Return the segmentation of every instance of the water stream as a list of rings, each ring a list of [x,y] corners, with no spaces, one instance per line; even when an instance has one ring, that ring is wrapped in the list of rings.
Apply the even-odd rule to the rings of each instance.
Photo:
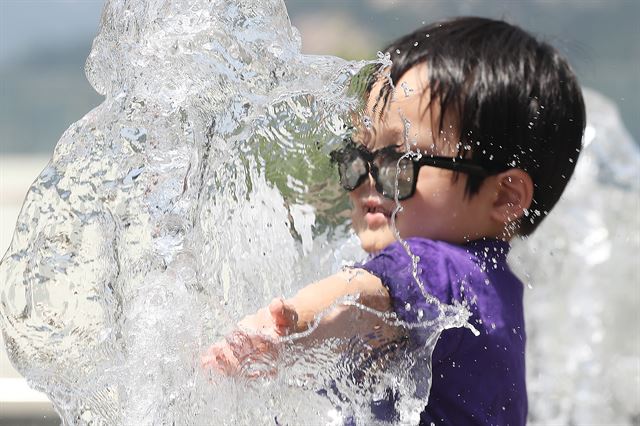
[[[351,341],[332,340],[301,351],[294,337],[279,359],[252,359],[253,369],[280,363],[283,373],[258,379],[211,377],[200,367],[200,356],[210,344],[230,332],[238,320],[268,303],[275,295],[286,295],[365,256],[348,227],[345,202],[326,154],[357,121],[363,73],[386,61],[382,58],[362,63],[300,54],[300,39],[281,0],[107,0],[86,69],[89,80],[105,101],[68,129],[58,143],[51,161],[29,189],[10,248],[0,264],[0,323],[11,360],[34,388],[47,392],[65,424],[180,425],[223,424],[302,424],[311,419],[320,424],[338,424],[347,415],[370,425],[369,401],[389,387],[398,390],[402,423],[413,424],[428,395],[428,383],[409,374],[418,361],[427,362],[441,328],[464,325],[464,315],[437,319],[427,329],[431,337],[420,351],[398,353],[393,360],[373,357],[365,350],[371,335]],[[532,289],[527,293],[531,422],[585,423],[612,420],[628,424],[638,419],[639,338],[637,330],[638,268],[634,255],[640,247],[638,149],[620,123],[613,105],[595,93],[587,92],[590,122],[585,139],[586,149],[567,196],[534,237],[516,245],[511,262]]]

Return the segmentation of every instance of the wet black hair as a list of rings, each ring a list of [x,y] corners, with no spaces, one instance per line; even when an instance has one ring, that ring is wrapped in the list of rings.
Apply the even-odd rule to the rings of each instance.
[[[580,152],[586,117],[581,89],[569,64],[551,45],[537,39],[518,27],[502,21],[476,17],[462,17],[430,24],[391,43],[383,51],[390,54],[392,65],[388,70],[391,81],[396,84],[405,73],[415,65],[425,63],[430,94],[429,106],[439,106],[440,116],[435,131],[442,132],[446,117],[454,117],[459,135],[458,156],[471,159],[495,174],[513,167],[526,171],[532,179],[534,186],[532,205],[520,222],[518,231],[519,235],[530,235],[556,204],[573,172]],[[468,176],[466,191],[470,197],[478,192],[484,177]],[[389,84],[379,92],[377,105],[384,111],[392,90]]]

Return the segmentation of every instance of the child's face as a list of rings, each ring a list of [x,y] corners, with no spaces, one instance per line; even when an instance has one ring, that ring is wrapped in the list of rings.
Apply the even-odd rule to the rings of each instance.
[[[396,228],[402,238],[420,237],[457,243],[462,243],[485,236],[494,236],[495,231],[489,218],[496,192],[484,183],[479,193],[470,198],[465,196],[465,187],[467,176],[462,172],[454,182],[452,171],[424,165],[419,171],[415,195],[401,202],[402,210],[396,217]],[[429,96],[425,81],[426,65],[417,65],[408,71],[397,84],[395,93],[381,119],[378,114],[369,113],[373,121],[371,130],[363,132],[360,141],[372,152],[390,145],[401,145],[403,151],[407,140],[411,150],[434,155],[453,157],[457,154],[457,135],[454,127],[445,122],[448,131],[434,136],[431,123],[437,122],[438,113],[425,108]],[[368,180],[348,194],[352,203],[352,223],[364,250],[371,252],[379,251],[396,240],[391,223],[391,215],[396,206],[395,201],[384,197],[376,191],[373,179],[369,176]],[[368,110],[372,110],[381,84],[373,89],[369,99]]]

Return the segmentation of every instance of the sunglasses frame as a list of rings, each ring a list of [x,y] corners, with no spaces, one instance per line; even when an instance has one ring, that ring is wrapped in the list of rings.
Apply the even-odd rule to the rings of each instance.
[[[404,158],[412,161],[414,166],[410,192],[406,195],[397,197],[398,201],[406,200],[414,195],[417,187],[417,180],[420,168],[424,166],[429,166],[461,172],[482,177],[488,176],[489,172],[482,166],[471,160],[459,158],[425,155],[416,155],[409,153],[403,153],[397,151],[398,146],[390,146],[374,151],[370,151],[363,146],[348,140],[346,146],[335,150],[330,153],[332,163],[338,164],[338,170],[340,177],[340,183],[343,188],[348,191],[353,191],[358,187],[371,175],[374,180],[376,190],[385,197],[391,199],[396,199],[395,194],[386,194],[381,183],[379,181],[379,168],[374,164],[375,158],[394,155],[401,155],[396,159],[396,163]],[[345,185],[339,165],[345,162],[344,159],[347,155],[352,156],[355,152],[364,160],[366,172],[360,176],[354,186]]]

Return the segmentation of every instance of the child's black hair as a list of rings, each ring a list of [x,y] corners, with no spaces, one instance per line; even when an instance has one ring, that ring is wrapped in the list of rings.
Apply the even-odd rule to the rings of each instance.
[[[523,30],[506,22],[474,17],[465,17],[435,23],[424,27],[392,43],[384,51],[391,55],[392,65],[389,71],[391,80],[395,85],[413,65],[425,63],[430,94],[430,105],[438,104],[440,110],[439,127],[433,131],[443,131],[444,116],[454,117],[459,133],[458,155],[475,161],[491,171],[498,172],[514,167],[524,170],[531,176],[534,185],[533,204],[519,225],[519,234],[528,235],[535,229],[557,202],[574,170],[581,148],[581,141],[585,125],[585,109],[580,87],[567,61],[549,44],[539,41]],[[483,181],[481,177],[469,176],[466,189],[468,197],[477,193]],[[391,92],[388,85],[379,95],[383,111]]]

